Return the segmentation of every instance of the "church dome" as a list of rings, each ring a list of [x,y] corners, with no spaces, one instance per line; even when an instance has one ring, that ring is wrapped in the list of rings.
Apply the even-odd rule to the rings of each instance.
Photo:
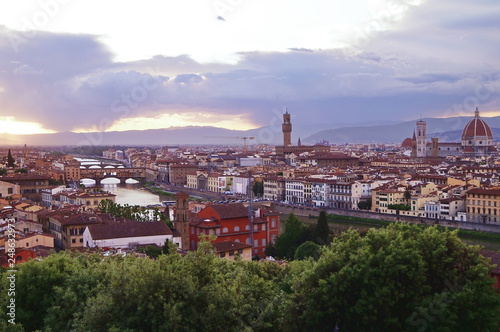
[[[462,136],[462,140],[466,140],[473,139],[479,137],[492,139],[492,133],[490,128],[484,120],[479,117],[479,113],[478,108],[476,108],[475,117],[471,120],[469,122],[464,128]]]
[[[407,148],[411,149],[413,146],[413,140],[410,138],[406,138],[402,143],[401,147],[403,148]]]

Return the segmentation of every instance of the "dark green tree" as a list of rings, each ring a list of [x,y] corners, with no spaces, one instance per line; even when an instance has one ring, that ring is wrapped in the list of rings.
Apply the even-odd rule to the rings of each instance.
[[[292,212],[288,217],[285,222],[283,233],[276,239],[275,247],[279,258],[293,259],[297,248],[299,246],[308,239],[308,227],[304,225],[301,221],[297,219]]]
[[[311,240],[316,243],[320,245],[325,245],[329,243],[329,238],[330,230],[328,224],[326,211],[321,211],[316,225],[312,233]]]
[[[254,181],[253,184],[252,189],[254,196],[258,197],[262,197],[264,193],[264,186],[262,181]]]
[[[406,189],[403,195],[404,195],[404,199],[409,200],[411,200],[412,196],[411,192],[407,189]]]
[[[267,256],[276,257],[278,257],[278,252],[274,244],[269,244],[265,249],[264,251]]]
[[[157,258],[163,253],[163,249],[153,245],[149,245],[144,248],[144,253],[145,253],[151,258]]]
[[[12,155],[11,152],[10,148],[8,151],[7,162],[7,167],[10,168],[14,168],[15,166],[15,160]]]
[[[314,259],[314,260],[318,260],[320,256],[320,245],[311,241],[306,241],[298,247],[295,253],[294,259],[297,260],[302,260],[306,259],[310,257]]]
[[[363,238],[354,229],[334,239],[331,245],[323,249],[319,261],[293,261],[284,288],[290,290],[290,300],[282,329],[297,331],[332,331],[337,324],[341,331],[493,331],[498,328],[500,321],[498,314],[500,299],[491,286],[490,268],[481,255],[479,247],[466,245],[457,237],[457,231],[443,231],[433,227],[426,228],[407,224],[391,224],[387,228],[370,230]]]
[[[363,200],[358,203],[358,208],[361,210],[370,210],[372,206],[372,202],[371,199],[369,200]]]

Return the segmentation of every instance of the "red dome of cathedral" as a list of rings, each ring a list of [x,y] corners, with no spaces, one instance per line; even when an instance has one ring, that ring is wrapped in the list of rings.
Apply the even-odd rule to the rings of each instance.
[[[473,139],[476,137],[484,137],[492,139],[492,133],[490,128],[484,120],[479,117],[479,112],[476,107],[475,116],[471,121],[470,119],[469,123],[464,128],[462,136],[462,140],[466,140]]]
[[[410,138],[406,138],[402,143],[401,147],[403,148],[407,148],[411,149],[413,146],[413,140]]]

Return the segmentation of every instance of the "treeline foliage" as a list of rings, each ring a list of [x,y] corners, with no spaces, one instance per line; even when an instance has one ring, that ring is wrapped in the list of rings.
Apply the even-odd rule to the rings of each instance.
[[[355,231],[348,231],[321,248],[318,260],[296,260],[284,266],[269,262],[231,261],[215,257],[212,246],[205,242],[200,245],[198,250],[183,257],[175,253],[161,255],[155,260],[144,258],[112,256],[104,259],[96,254],[58,253],[39,262],[31,261],[19,265],[16,280],[16,320],[24,325],[26,331],[49,328],[53,331],[323,331],[333,331],[336,325],[342,331],[496,331],[500,325],[499,297],[491,287],[490,268],[479,253],[479,247],[465,245],[454,232],[403,224],[393,224],[383,229],[371,229],[364,237]],[[4,274],[1,280],[1,307],[6,311],[8,281]]]
[[[363,200],[358,203],[358,205],[357,205],[360,210],[370,210],[372,206],[372,201],[371,199],[369,200]]]
[[[388,209],[401,210],[407,210],[407,211],[411,210],[411,207],[409,205],[403,204],[389,204],[388,207]]]
[[[316,224],[308,227],[295,217],[295,216],[292,212],[286,220],[282,234],[276,239],[276,243],[273,245],[269,245],[266,249],[266,254],[270,256],[291,260],[295,258],[297,250],[305,244],[305,248],[301,248],[298,258],[302,259],[309,256],[311,257],[317,257],[319,252],[319,246],[328,244],[331,240],[330,235],[326,212],[322,210]],[[307,253],[308,256],[302,256]]]
[[[151,221],[165,221],[171,228],[171,223],[166,214],[160,212],[156,206],[151,210],[145,207],[136,206],[131,206],[127,204],[122,205],[114,202],[108,199],[101,201],[98,206],[99,212],[104,213],[108,213],[116,217],[123,217],[128,219],[148,222]]]

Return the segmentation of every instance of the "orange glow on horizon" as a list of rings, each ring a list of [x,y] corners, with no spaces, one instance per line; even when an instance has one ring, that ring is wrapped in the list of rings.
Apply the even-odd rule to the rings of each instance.
[[[208,126],[236,130],[247,130],[259,128],[253,124],[242,116],[238,115],[226,115],[203,113],[195,113],[171,114],[165,114],[154,117],[142,117],[126,118],[120,119],[114,123],[108,128],[106,128],[105,132],[118,131],[138,130],[159,129],[166,129],[174,127],[201,126]],[[85,132],[92,132],[101,131],[94,127],[92,128],[79,128],[72,131],[82,133]]]
[[[41,124],[34,122],[30,122],[16,121],[14,117],[10,116],[5,117],[0,117],[0,134],[24,135],[41,134],[55,133],[55,131],[45,129]]]

